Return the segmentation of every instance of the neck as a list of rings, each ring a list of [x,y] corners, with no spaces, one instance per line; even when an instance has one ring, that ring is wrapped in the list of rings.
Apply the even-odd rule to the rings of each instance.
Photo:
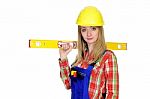
[[[88,44],[88,45],[89,52],[90,54],[93,49],[93,44]]]

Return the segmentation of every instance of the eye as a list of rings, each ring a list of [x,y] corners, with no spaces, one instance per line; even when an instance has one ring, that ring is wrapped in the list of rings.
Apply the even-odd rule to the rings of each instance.
[[[92,27],[92,29],[94,32],[97,28],[96,27]]]
[[[86,29],[84,28],[80,30],[82,31],[80,32],[86,32]]]

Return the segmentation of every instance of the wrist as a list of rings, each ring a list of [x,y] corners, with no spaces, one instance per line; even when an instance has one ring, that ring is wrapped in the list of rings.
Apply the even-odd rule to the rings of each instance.
[[[63,60],[67,60],[67,57],[60,57],[61,62]]]

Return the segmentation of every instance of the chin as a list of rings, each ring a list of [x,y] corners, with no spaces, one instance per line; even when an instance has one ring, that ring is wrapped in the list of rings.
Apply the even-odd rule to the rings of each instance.
[[[96,42],[92,41],[87,41],[88,44],[94,44]]]

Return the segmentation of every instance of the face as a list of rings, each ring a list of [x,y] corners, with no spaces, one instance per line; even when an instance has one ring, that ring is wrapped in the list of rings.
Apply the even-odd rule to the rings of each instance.
[[[87,43],[88,44],[94,44],[96,41],[98,37],[99,28],[95,26],[81,26],[81,34],[83,38]]]

